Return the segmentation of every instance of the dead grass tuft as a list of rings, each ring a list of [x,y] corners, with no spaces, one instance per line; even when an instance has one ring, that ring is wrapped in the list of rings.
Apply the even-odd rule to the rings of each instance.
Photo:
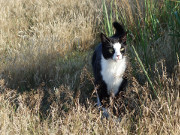
[[[125,109],[121,109],[121,122],[115,117],[113,116],[108,119],[102,119],[102,112],[98,112],[98,109],[91,103],[86,100],[86,107],[78,102],[80,100],[78,96],[76,102],[74,102],[73,97],[73,91],[70,90],[69,87],[63,86],[58,87],[60,88],[46,90],[41,86],[39,89],[24,93],[20,94],[13,90],[7,89],[3,84],[3,80],[1,80],[1,91],[3,91],[0,96],[0,130],[1,134],[10,134],[14,133],[19,134],[32,134],[36,133],[43,134],[110,134],[155,134],[180,134],[180,108],[179,89],[177,89],[173,82],[175,80],[172,78],[167,78],[163,74],[159,74],[161,85],[157,84],[155,88],[159,90],[159,99],[153,100],[149,93],[150,91],[148,84],[142,86],[137,82],[135,78],[132,81],[132,85],[128,87],[128,89],[124,96],[119,105]],[[41,115],[44,113],[46,115]]]

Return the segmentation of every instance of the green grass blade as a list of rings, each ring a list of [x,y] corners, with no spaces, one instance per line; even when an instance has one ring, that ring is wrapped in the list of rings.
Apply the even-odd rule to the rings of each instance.
[[[178,22],[179,25],[180,23],[180,18],[177,11],[175,12],[174,13]]]
[[[111,2],[111,4],[110,17],[110,24],[109,22],[110,26],[110,36],[114,35],[113,34],[112,22],[113,10],[113,0]]]
[[[105,0],[103,0],[103,12],[105,16],[105,23],[107,24],[108,30],[108,36],[112,35],[111,34],[110,24],[108,14],[106,5]]]
[[[152,89],[155,96],[158,98],[158,96],[156,90],[155,90],[151,80],[150,79],[148,74],[144,66],[143,65],[142,61],[141,61],[135,48],[134,47],[133,45],[132,47],[134,52],[138,60],[138,61],[142,68],[145,74]]]
[[[118,17],[119,19],[118,15],[119,17],[118,12],[117,4],[116,0],[115,0],[114,4],[115,6],[115,11],[116,21],[120,21],[119,20]]]

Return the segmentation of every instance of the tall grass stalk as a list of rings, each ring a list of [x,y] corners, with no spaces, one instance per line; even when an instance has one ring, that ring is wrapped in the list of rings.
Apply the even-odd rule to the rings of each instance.
[[[112,2],[114,1],[111,1],[111,11],[110,16],[108,14],[106,5],[105,0],[103,0],[103,9],[104,21],[105,29],[107,25],[107,29],[106,33],[109,37],[110,36],[113,34],[112,25]],[[109,19],[110,18],[110,21]]]
[[[156,90],[155,90],[152,82],[151,79],[150,79],[148,74],[140,58],[139,57],[139,56],[134,46],[132,46],[134,52],[138,61],[142,68],[145,74],[145,76],[146,76],[151,87],[155,96],[156,96],[157,99],[158,97]]]

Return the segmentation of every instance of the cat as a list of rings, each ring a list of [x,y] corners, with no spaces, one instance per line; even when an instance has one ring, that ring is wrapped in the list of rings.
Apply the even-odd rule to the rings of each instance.
[[[97,105],[100,106],[104,106],[103,104],[103,100],[105,101],[109,101],[110,97],[113,96],[113,97],[117,96],[120,91],[123,91],[127,83],[127,79],[123,77],[124,74],[126,70],[127,66],[126,47],[127,49],[126,40],[126,33],[124,29],[118,22],[114,22],[113,25],[116,31],[114,35],[112,37],[108,37],[104,34],[102,33],[100,34],[101,42],[95,49],[95,50],[92,57],[92,63],[93,71],[95,79],[95,84],[98,88],[97,89]],[[103,110],[107,116],[108,118],[108,115],[104,107]]]

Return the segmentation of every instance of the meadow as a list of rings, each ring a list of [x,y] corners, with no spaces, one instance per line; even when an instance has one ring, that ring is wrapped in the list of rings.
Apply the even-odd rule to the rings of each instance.
[[[0,134],[5,135],[20,134],[25,135],[40,134],[44,135],[75,134],[120,134],[124,135],[129,134],[150,135],[180,135],[180,129],[180,48],[180,0],[174,0],[93,0],[22,0],[10,1],[0,0],[0,107]],[[114,31],[112,24],[113,21],[117,21],[124,25],[127,32],[128,55],[131,68],[128,86],[124,98],[121,102],[122,112],[120,115],[120,122],[115,116],[111,116],[108,120],[102,117],[102,112],[97,109],[96,104],[96,98],[93,74],[92,75],[91,59],[94,48],[100,41],[99,35],[102,32],[109,36],[113,35]]]

